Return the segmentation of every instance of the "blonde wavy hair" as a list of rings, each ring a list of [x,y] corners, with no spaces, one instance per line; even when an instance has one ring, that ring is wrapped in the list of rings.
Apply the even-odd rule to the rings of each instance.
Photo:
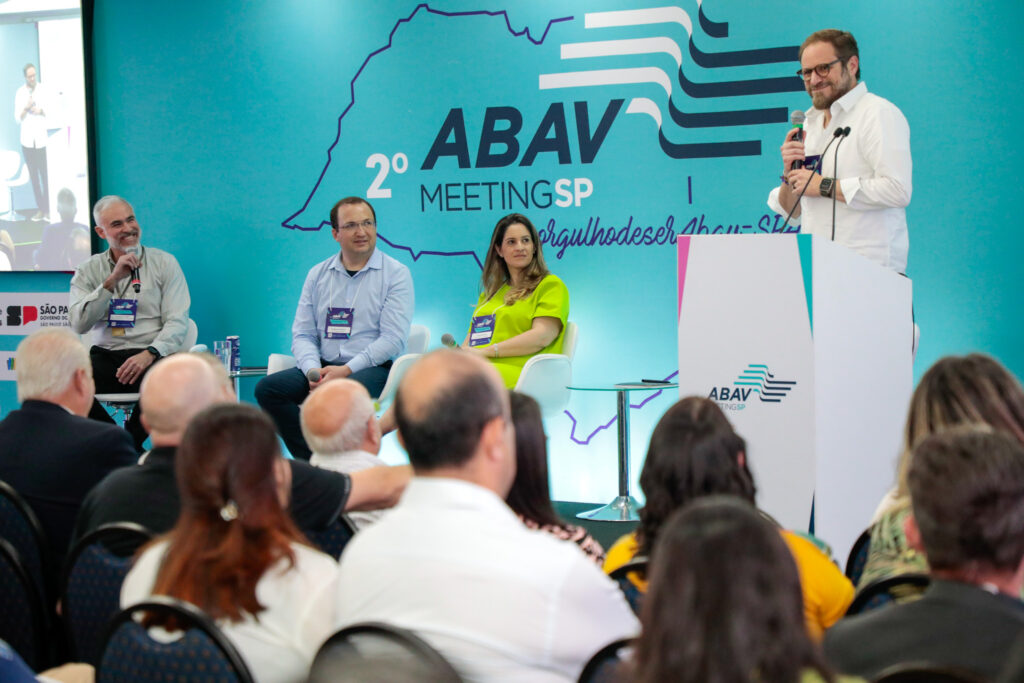
[[[492,234],[482,273],[481,288],[485,294],[485,299],[491,298],[504,284],[509,283],[510,287],[504,298],[504,304],[509,305],[530,295],[540,282],[549,272],[543,257],[542,246],[537,230],[527,217],[518,213],[512,213],[501,218],[497,223]],[[535,247],[533,258],[525,270],[523,282],[517,286],[511,286],[509,271],[506,262],[497,255],[498,248],[502,243],[507,229],[513,224],[521,224],[527,229]]]

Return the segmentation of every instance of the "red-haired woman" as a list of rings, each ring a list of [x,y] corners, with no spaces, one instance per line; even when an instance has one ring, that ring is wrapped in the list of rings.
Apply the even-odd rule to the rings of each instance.
[[[316,649],[331,634],[335,621],[332,607],[337,583],[337,562],[307,545],[287,513],[290,470],[280,453],[272,422],[256,408],[244,405],[223,403],[201,412],[190,423],[174,458],[182,511],[174,529],[142,549],[122,588],[122,607],[139,602],[156,593],[192,602],[212,617],[242,654],[255,678],[262,683],[305,680]]]

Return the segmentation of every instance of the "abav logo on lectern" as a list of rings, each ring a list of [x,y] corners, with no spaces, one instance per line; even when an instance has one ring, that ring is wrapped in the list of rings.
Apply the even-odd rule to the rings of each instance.
[[[796,381],[777,379],[766,364],[748,364],[732,384],[712,387],[707,397],[717,402],[723,408],[733,410],[743,410],[746,406],[746,402],[752,399],[752,394],[756,394],[759,401],[763,403],[780,403],[796,385]]]

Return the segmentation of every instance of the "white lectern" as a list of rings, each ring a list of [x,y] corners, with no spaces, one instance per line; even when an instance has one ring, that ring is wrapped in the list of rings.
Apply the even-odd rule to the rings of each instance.
[[[758,487],[758,504],[787,528],[807,530],[813,502],[816,534],[830,544],[841,562],[887,490],[893,485],[906,412],[912,389],[912,324],[910,280],[832,242],[810,235],[743,235],[685,236],[678,237],[679,396],[698,395],[715,399],[748,445],[748,461]]]

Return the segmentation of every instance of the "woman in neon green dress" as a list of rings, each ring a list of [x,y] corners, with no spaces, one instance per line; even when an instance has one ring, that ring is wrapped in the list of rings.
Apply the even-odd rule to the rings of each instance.
[[[527,360],[538,353],[561,353],[569,307],[568,289],[559,278],[548,271],[544,261],[540,239],[534,226],[525,215],[513,213],[500,219],[494,229],[485,261],[481,282],[481,292],[462,348],[488,358],[500,373],[507,387],[514,387]]]

